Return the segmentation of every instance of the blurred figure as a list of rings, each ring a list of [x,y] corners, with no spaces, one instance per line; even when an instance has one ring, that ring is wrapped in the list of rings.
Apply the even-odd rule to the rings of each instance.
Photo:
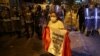
[[[95,25],[92,31],[92,34],[90,35],[99,35],[99,30],[100,26],[99,22],[100,24],[100,18],[98,17],[96,17],[94,20],[95,22],[94,23]],[[99,16],[99,12],[98,12],[100,9],[100,5],[96,4],[95,5],[95,15],[97,12],[97,16],[98,16]]]
[[[99,31],[100,27],[100,23],[99,25],[100,21],[100,18],[98,18],[97,23],[97,28],[95,28],[96,30],[95,29],[95,34],[98,34],[99,36],[100,32]],[[98,9],[99,10],[100,10],[100,4],[96,4],[96,6]],[[96,21],[96,20],[95,19],[95,21]],[[96,27],[96,26],[95,25],[95,27]],[[100,12],[99,12],[99,13],[100,13]]]
[[[25,19],[25,31],[27,34],[27,38],[32,37],[32,31],[31,33],[32,29],[31,30],[32,26],[32,21],[31,12],[29,8],[30,7],[26,7],[25,9],[23,18]]]
[[[37,6],[34,18],[35,26],[35,31],[39,39],[42,39],[42,29],[41,31],[42,27],[40,25],[40,19],[42,15],[42,9],[40,5],[37,5]]]
[[[66,7],[62,6],[61,6],[64,16],[65,19],[66,11],[67,11]]]
[[[42,6],[41,4],[42,10],[46,10],[47,3],[45,2],[43,2]]]
[[[64,20],[64,11],[62,7],[60,6],[58,10],[57,14],[60,18],[63,23]]]
[[[50,5],[50,12],[54,12],[55,10],[55,6],[52,2]]]
[[[57,14],[61,8],[60,9],[60,5],[55,5],[54,9]]]
[[[20,14],[18,8],[14,7],[12,9],[11,16],[13,28],[13,32],[17,34],[18,34],[18,38],[21,37],[21,21]]]
[[[78,10],[77,16],[77,20],[79,15],[79,22],[78,20],[79,24],[79,29],[81,33],[84,33],[85,29],[85,22],[84,9],[84,5],[82,5]]]
[[[1,13],[1,18],[4,19],[10,18],[10,9],[6,7],[4,7]]]
[[[43,9],[42,14],[39,21],[40,32],[42,35],[42,32],[45,27],[48,23],[46,18],[49,16],[46,16],[46,13]]]
[[[95,27],[95,17],[93,19],[94,14],[95,16],[95,11],[94,8],[95,10],[94,4],[90,4],[88,10],[89,11],[85,13],[89,15],[87,16],[90,17],[85,19],[85,23],[87,31],[86,36],[90,36],[92,33]]]
[[[32,33],[34,36],[35,26],[35,20],[36,14],[35,16],[36,11],[36,7],[35,3],[32,7],[31,12],[32,22],[33,20],[32,25]]]
[[[74,31],[78,30],[78,26],[77,19],[76,14],[77,16],[77,11],[76,13],[74,9],[72,9],[68,12],[67,13],[64,20],[65,26],[68,26],[66,27],[70,30],[74,30]]]
[[[11,33],[12,31],[12,25],[10,17],[10,9],[6,7],[5,7],[1,13],[2,23],[3,28],[3,32],[7,33]],[[10,26],[10,27],[9,28],[9,26]]]
[[[48,4],[46,7],[46,9],[44,13],[46,18],[46,21],[48,24],[49,20],[49,19],[50,7]]]

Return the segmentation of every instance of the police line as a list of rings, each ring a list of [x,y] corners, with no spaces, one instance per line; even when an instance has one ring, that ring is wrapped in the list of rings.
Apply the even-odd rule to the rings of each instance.
[[[93,28],[97,29],[100,28],[100,24],[99,26],[100,20],[100,8],[94,7],[96,8],[85,8],[85,24],[87,28]]]
[[[91,9],[89,8],[85,8],[85,19],[94,19],[92,18],[96,19],[100,19],[100,8],[95,8]]]

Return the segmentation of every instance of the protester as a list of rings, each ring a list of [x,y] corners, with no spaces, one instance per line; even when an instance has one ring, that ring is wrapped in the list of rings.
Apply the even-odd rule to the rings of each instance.
[[[25,20],[25,31],[27,34],[27,38],[33,37],[31,36],[32,32],[30,31],[32,31],[31,27],[32,29],[32,22],[31,11],[30,12],[29,7],[26,7],[25,12],[24,10],[25,14],[24,12],[24,17],[23,17]]]
[[[35,20],[34,18],[35,24],[35,31],[39,39],[42,39],[42,36],[41,38],[42,34],[42,29],[41,31],[42,27],[40,25],[40,19],[42,15],[42,9],[40,5],[38,5],[35,13],[35,18],[34,16]]]
[[[78,20],[77,22],[77,16],[76,18],[77,12],[73,9],[72,9],[68,12],[67,12],[64,20],[65,26],[68,26],[66,27],[70,30],[74,30],[74,31],[78,30],[78,22],[77,24]]]
[[[43,31],[43,44],[44,44],[44,49],[45,49],[45,51],[49,52],[51,54],[55,56],[71,56],[70,41],[68,36],[68,31],[67,30],[65,30],[63,22],[59,20],[58,16],[56,14],[55,12],[50,13],[50,20],[48,26],[46,26],[46,28],[44,29],[44,31]],[[47,41],[45,42],[45,41]],[[61,32],[60,32],[61,31]],[[56,35],[55,34],[56,34]],[[55,35],[55,36],[54,35]],[[57,37],[57,38],[56,38]],[[66,44],[67,44],[67,45]]]
[[[21,25],[22,27],[21,22],[20,14],[18,8],[14,7],[12,9],[11,19],[12,21],[12,25],[13,33],[14,33],[18,35],[18,38],[21,37]]]
[[[84,33],[85,29],[85,18],[84,9],[84,5],[82,5],[78,10],[77,16],[77,20],[79,15],[79,22],[78,20],[79,24],[79,29],[81,33]]]

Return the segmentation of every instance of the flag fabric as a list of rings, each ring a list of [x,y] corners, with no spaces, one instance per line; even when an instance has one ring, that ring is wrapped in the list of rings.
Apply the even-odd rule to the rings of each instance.
[[[71,51],[70,44],[70,40],[67,32],[65,31],[67,30],[63,30],[51,29],[49,27],[45,27],[43,31],[43,44],[45,51],[50,53],[56,56],[71,56]]]
[[[44,48],[45,51],[47,51],[51,41],[50,36],[50,32],[49,27],[45,27],[43,31],[42,37]]]

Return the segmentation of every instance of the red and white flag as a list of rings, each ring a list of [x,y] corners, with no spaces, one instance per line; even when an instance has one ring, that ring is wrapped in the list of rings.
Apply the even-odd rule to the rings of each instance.
[[[70,38],[69,40],[68,32],[65,30],[51,29],[49,27],[45,27],[43,31],[43,37],[42,35],[43,40],[43,44],[45,51],[46,51],[56,56],[73,56],[71,55],[72,53],[71,54],[70,42]]]

